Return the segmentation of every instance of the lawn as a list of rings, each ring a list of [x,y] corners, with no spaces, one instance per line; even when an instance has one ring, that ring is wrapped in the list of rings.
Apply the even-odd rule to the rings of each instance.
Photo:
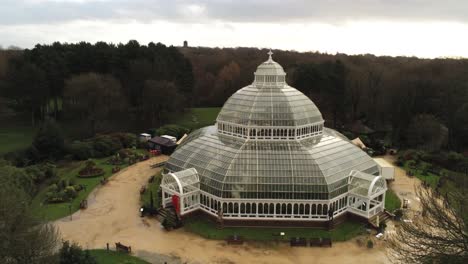
[[[389,211],[390,212],[392,212],[397,209],[401,208],[401,201],[397,195],[390,189],[388,189],[385,196],[385,209]]]
[[[427,182],[433,189],[437,186],[440,176],[434,174],[430,172],[425,173],[424,175],[424,170],[423,168],[427,167],[431,164],[421,161],[419,162],[421,163],[417,165],[416,168],[410,168],[407,161],[403,166],[404,170],[408,172],[411,171],[413,172],[415,177],[416,177],[422,181]]]
[[[83,168],[85,161],[78,161],[69,163],[58,168],[58,174],[61,179],[70,179],[74,178],[76,180],[76,184],[81,184],[87,187],[85,189],[80,191],[75,199],[69,203],[60,203],[50,204],[44,203],[47,187],[43,188],[34,198],[32,202],[32,211],[34,214],[42,219],[50,221],[62,218],[71,214],[69,213],[79,211],[79,205],[82,200],[87,198],[90,193],[100,184],[102,177],[86,178],[81,178],[77,177],[79,169]],[[101,159],[94,159],[96,165],[105,171],[104,177],[108,177],[112,175],[112,169],[114,165],[105,164],[109,158],[103,158]],[[121,169],[129,165],[128,164],[120,165]]]
[[[286,233],[282,240],[288,240],[293,237],[304,237],[309,238],[316,237],[329,238],[331,237],[333,241],[344,241],[365,233],[364,224],[350,221],[348,221],[339,225],[333,230],[329,231],[321,229],[309,228],[287,228],[239,227],[225,227],[221,229],[217,228],[215,223],[213,223],[208,220],[200,218],[192,217],[185,222],[184,229],[206,238],[218,240],[223,240],[230,236],[235,234],[243,237],[244,239],[254,241],[271,241],[279,238],[272,235],[282,232]]]
[[[6,153],[17,150],[23,149],[27,147],[32,143],[33,137],[35,133],[35,129],[25,125],[13,125],[5,124],[3,121],[0,127],[0,156]]]
[[[96,249],[94,250],[89,250],[91,256],[95,257],[95,260],[96,258],[98,264],[148,264],[150,263],[143,260],[133,256],[124,253],[112,251],[108,251],[103,249]]]
[[[179,114],[173,117],[174,123],[193,130],[214,124],[217,116],[221,108],[217,107],[210,108],[192,108],[188,110],[182,115]]]

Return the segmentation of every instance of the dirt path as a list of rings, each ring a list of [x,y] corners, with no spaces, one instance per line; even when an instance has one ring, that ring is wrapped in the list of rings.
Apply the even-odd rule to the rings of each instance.
[[[335,243],[332,248],[292,248],[286,245],[270,245],[250,243],[240,246],[227,246],[224,242],[208,240],[181,230],[165,232],[156,220],[140,218],[139,213],[139,190],[142,185],[147,182],[148,178],[158,172],[158,169],[151,169],[148,165],[161,161],[166,157],[158,157],[150,160],[128,167],[112,177],[108,184],[91,193],[88,209],[75,213],[71,222],[69,216],[55,222],[65,240],[75,241],[85,248],[105,248],[106,243],[110,243],[112,249],[116,241],[131,246],[135,255],[143,258],[153,263],[184,263],[284,263],[352,263],[367,264],[388,263],[384,248],[379,240],[375,249],[370,250],[364,247],[359,247],[354,240],[340,243]]]
[[[395,180],[390,183],[388,187],[392,189],[397,195],[401,200],[403,204],[403,199],[407,199],[409,202],[409,209],[413,211],[420,211],[420,203],[419,199],[415,194],[415,187],[419,186],[421,185],[421,181],[415,177],[408,177],[403,169],[399,167],[395,166]],[[396,158],[395,156],[383,156],[384,159],[393,164]]]

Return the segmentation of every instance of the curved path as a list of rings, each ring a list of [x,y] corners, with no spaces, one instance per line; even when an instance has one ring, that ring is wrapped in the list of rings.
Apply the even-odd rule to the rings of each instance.
[[[371,250],[364,247],[359,247],[354,240],[340,243],[335,243],[332,248],[292,248],[286,245],[247,243],[241,246],[227,246],[225,242],[210,240],[179,230],[168,232],[161,229],[159,224],[156,220],[139,217],[139,188],[146,183],[149,177],[157,173],[160,169],[151,169],[149,165],[168,158],[161,156],[131,166],[114,175],[106,185],[98,188],[90,194],[88,209],[76,212],[72,217],[72,222],[69,216],[55,222],[62,235],[63,239],[76,242],[85,248],[105,248],[107,242],[114,249],[114,242],[120,242],[126,245],[130,245],[135,255],[143,258],[153,263],[186,263],[314,263],[354,263],[365,264],[388,263],[382,242],[378,241],[376,247]]]

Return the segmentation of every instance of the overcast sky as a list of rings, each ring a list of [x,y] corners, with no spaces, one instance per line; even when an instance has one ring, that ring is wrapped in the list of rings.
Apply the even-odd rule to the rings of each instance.
[[[372,53],[378,55],[401,55],[425,57],[468,56],[468,0],[203,0],[197,1],[183,0],[5,0],[0,0],[0,45],[5,46],[14,45],[29,49],[37,43],[50,43],[54,41],[69,42],[87,41],[94,42],[101,40],[116,43],[135,39],[145,44],[151,41],[180,46],[185,39],[191,46],[230,47],[242,46],[305,51],[338,52],[352,54]]]

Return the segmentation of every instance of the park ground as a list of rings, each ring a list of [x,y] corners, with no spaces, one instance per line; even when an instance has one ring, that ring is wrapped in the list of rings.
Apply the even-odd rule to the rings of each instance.
[[[363,227],[355,223],[347,223],[330,232],[322,230],[309,230],[297,228],[283,230],[290,236],[300,235],[330,237],[335,241],[349,240],[344,242],[335,242],[332,248],[291,248],[284,243],[264,242],[271,236],[272,230],[266,229],[250,232],[249,228],[226,228],[221,231],[215,230],[212,225],[202,220],[189,221],[184,229],[168,232],[161,229],[159,222],[153,219],[140,218],[138,212],[140,203],[139,188],[146,183],[149,177],[159,174],[159,169],[151,169],[149,165],[165,158],[160,157],[133,165],[112,176],[108,184],[100,187],[99,178],[89,179],[79,179],[79,183],[89,186],[70,204],[42,205],[44,190],[39,193],[33,202],[35,213],[49,220],[60,219],[55,222],[62,234],[64,239],[78,242],[83,248],[90,249],[92,254],[97,257],[99,263],[124,263],[128,260],[132,263],[148,263],[142,260],[127,258],[126,255],[104,250],[106,243],[110,243],[111,249],[115,242],[131,245],[134,250],[134,255],[153,263],[183,263],[243,263],[247,262],[266,263],[304,263],[313,259],[318,263],[340,262],[345,263],[388,263],[384,242],[374,239],[375,245],[374,249],[368,249],[356,240],[368,240]],[[408,178],[404,170],[397,168],[395,182],[389,185],[393,191],[387,192],[386,207],[392,209],[400,207],[400,199],[408,199],[413,206],[418,204],[418,197],[413,197],[414,187],[419,181],[414,178]],[[27,147],[32,141],[34,130],[25,125],[11,125],[0,128],[1,142],[0,155],[12,151]],[[220,108],[196,108],[187,111],[179,117],[174,119],[175,123],[193,130],[213,123]],[[59,167],[60,178],[68,179],[74,177],[82,164],[78,162],[72,162]],[[221,239],[233,233],[240,234],[252,241],[242,246],[228,246]],[[105,159],[96,160],[96,163],[106,171],[106,177],[111,176],[111,166],[104,163]],[[89,209],[82,211],[78,207],[79,201],[87,197],[89,201]],[[70,208],[74,214],[70,217]],[[394,227],[390,224],[389,231]]]
[[[159,169],[152,169],[149,165],[163,160],[168,157],[160,156],[128,167],[111,177],[109,183],[94,190],[89,197],[90,202],[88,209],[77,212],[70,217],[65,217],[55,222],[64,239],[78,242],[83,248],[92,249],[104,249],[108,242],[112,249],[116,242],[132,246],[134,255],[151,263],[203,263],[310,263],[311,258],[316,263],[389,263],[386,253],[385,241],[374,239],[376,246],[372,249],[367,249],[363,243],[357,243],[358,239],[366,241],[368,235],[362,235],[344,242],[335,242],[332,248],[292,248],[285,243],[250,241],[240,246],[228,246],[223,240],[207,239],[183,229],[168,232],[161,228],[160,223],[150,218],[141,218],[138,213],[140,202],[139,188],[145,184],[152,175],[158,174]],[[398,170],[395,182],[391,184],[397,195],[411,199],[411,203],[417,203],[417,198],[412,199],[410,193],[414,191],[413,187],[417,179],[407,177],[403,170]],[[297,230],[290,233],[293,235]]]

